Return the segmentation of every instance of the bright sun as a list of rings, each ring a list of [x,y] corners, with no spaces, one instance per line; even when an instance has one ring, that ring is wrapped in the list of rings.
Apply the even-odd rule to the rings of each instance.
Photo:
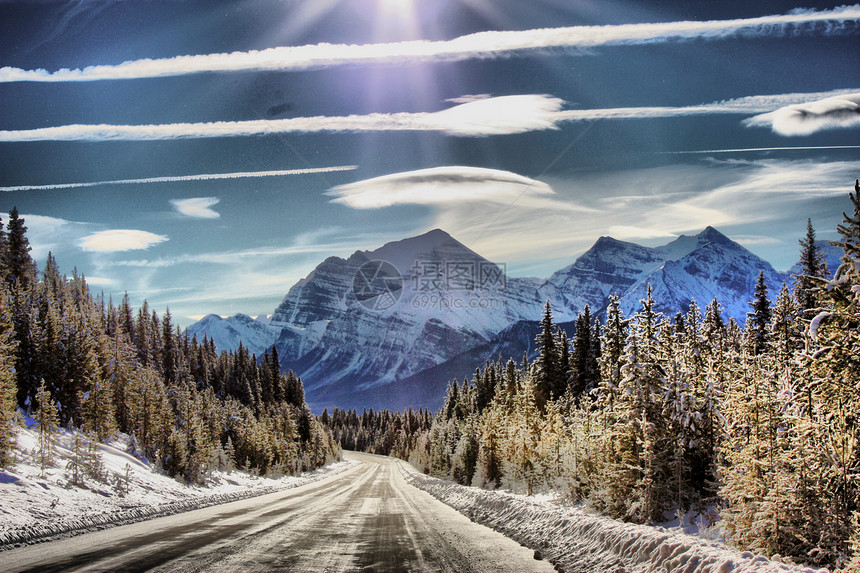
[[[412,14],[414,9],[413,0],[378,0],[378,7],[380,11],[393,15],[406,16]]]

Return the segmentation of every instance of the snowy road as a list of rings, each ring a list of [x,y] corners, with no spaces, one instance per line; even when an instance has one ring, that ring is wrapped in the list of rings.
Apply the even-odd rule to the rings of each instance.
[[[404,481],[398,460],[349,452],[345,457],[359,461],[353,468],[323,481],[272,494],[57,541],[0,553],[0,570],[46,572],[71,570],[90,571],[345,571],[554,571],[547,562],[533,560],[533,552],[496,532],[475,523]]]

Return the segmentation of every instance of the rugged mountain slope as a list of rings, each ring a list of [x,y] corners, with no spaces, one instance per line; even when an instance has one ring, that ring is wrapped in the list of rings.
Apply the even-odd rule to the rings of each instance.
[[[535,316],[542,304],[533,281],[507,279],[504,270],[469,249],[442,231],[434,230],[420,236],[387,244],[375,251],[358,251],[347,259],[330,257],[291,289],[272,317],[271,324],[281,330],[277,343],[284,367],[296,370],[303,377],[309,397],[338,396],[389,384],[446,361],[468,349],[486,342],[511,323]]]
[[[722,304],[725,318],[733,317],[743,324],[760,270],[764,272],[773,298],[787,276],[710,226],[695,236],[682,236],[664,246],[651,248],[603,237],[571,264],[544,280],[506,277],[504,268],[490,262],[440,230],[387,244],[373,251],[357,251],[347,258],[329,257],[291,288],[272,316],[269,326],[241,315],[225,320],[209,317],[189,329],[201,336],[206,331],[221,349],[234,348],[240,338],[246,346],[272,343],[261,331],[278,336],[276,342],[283,367],[295,370],[304,380],[309,404],[317,410],[327,407],[367,407],[436,406],[450,378],[468,376],[488,358],[500,354],[520,359],[523,352],[531,353],[535,330],[546,300],[551,302],[557,323],[572,322],[587,304],[598,317],[604,311],[611,293],[619,295],[623,312],[628,316],[637,311],[649,283],[659,310],[671,318],[694,298],[702,308],[715,297]]]
[[[600,315],[607,305],[609,294],[619,294],[622,311],[628,316],[637,311],[649,283],[652,287],[657,310],[672,316],[680,309],[685,309],[693,298],[702,307],[715,298],[722,304],[725,317],[733,317],[743,324],[759,272],[763,271],[774,298],[786,276],[777,272],[766,262],[712,227],[694,236],[681,236],[665,246],[651,248],[603,237],[571,265],[554,273],[541,288],[546,297],[575,315],[588,304],[594,313]]]

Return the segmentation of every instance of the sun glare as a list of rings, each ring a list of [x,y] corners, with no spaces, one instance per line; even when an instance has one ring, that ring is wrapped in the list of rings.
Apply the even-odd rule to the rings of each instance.
[[[384,13],[396,16],[409,16],[414,12],[413,0],[378,0],[378,9]]]

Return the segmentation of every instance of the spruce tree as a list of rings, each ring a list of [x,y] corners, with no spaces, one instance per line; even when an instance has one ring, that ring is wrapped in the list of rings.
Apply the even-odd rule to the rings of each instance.
[[[14,293],[28,293],[35,281],[35,266],[29,253],[31,248],[26,234],[27,230],[24,219],[19,216],[17,207],[13,207],[7,224],[8,232],[5,243],[5,257],[4,264],[7,282],[10,286],[10,291]]]
[[[58,431],[59,420],[56,407],[43,379],[36,396],[35,401],[38,409],[34,413],[38,428],[36,458],[43,476],[46,468],[51,467],[56,463],[56,435]]]
[[[302,382],[291,369],[289,370],[286,376],[281,380],[285,391],[285,401],[289,404],[298,407],[304,404],[304,400],[305,396]]]
[[[546,301],[543,316],[539,326],[540,330],[536,338],[536,342],[538,349],[538,355],[535,365],[536,369],[535,380],[535,399],[538,409],[542,410],[548,400],[552,399],[560,394],[558,359],[556,348],[555,329],[550,302]]]
[[[815,480],[820,501],[827,510],[821,517],[819,529],[821,540],[817,549],[824,562],[835,563],[851,552],[851,546],[860,541],[859,523],[852,516],[860,505],[860,457],[857,445],[860,441],[860,427],[857,423],[857,413],[860,409],[860,182],[855,181],[854,193],[849,196],[854,208],[852,214],[844,213],[844,221],[836,228],[841,239],[833,244],[843,248],[842,262],[832,279],[821,291],[821,310],[812,320],[807,329],[808,348],[802,357],[802,363],[809,379],[809,392],[813,410],[819,458],[813,468],[818,470]]]
[[[17,344],[14,338],[14,331],[4,292],[6,287],[0,285],[0,468],[6,467],[13,461],[13,453],[16,447],[16,381],[13,367],[15,359],[15,352]]]
[[[7,225],[8,233],[6,237],[2,263],[3,273],[8,289],[15,338],[18,343],[15,365],[18,390],[17,397],[19,405],[28,410],[31,408],[39,384],[33,362],[36,354],[32,338],[31,317],[36,268],[29,253],[31,249],[26,233],[27,228],[24,224],[24,219],[20,218],[16,207],[12,208]]]
[[[816,235],[810,218],[807,222],[807,230],[805,238],[799,241],[801,249],[800,256],[800,272],[797,278],[794,289],[795,297],[802,312],[810,311],[818,306],[814,290],[820,286],[816,280],[825,278],[828,272],[827,265],[821,252],[816,242]]]
[[[660,518],[668,500],[668,484],[665,479],[668,455],[672,451],[669,442],[665,418],[662,413],[664,389],[666,385],[665,373],[660,360],[662,346],[658,336],[661,316],[653,310],[652,290],[649,283],[641,309],[634,317],[625,348],[617,409],[617,426],[614,433],[618,436],[617,487],[621,498],[614,500],[619,506],[621,516],[641,523]]]
[[[619,297],[614,294],[610,296],[606,320],[602,333],[602,337],[600,342],[601,354],[599,360],[600,389],[598,393],[598,400],[605,409],[613,410],[622,377],[621,370],[628,329],[628,324],[621,313]]]
[[[754,300],[749,303],[753,310],[748,315],[748,333],[752,346],[752,350],[755,355],[761,354],[766,350],[768,337],[768,328],[771,318],[771,303],[768,297],[768,288],[765,281],[764,272],[760,270],[755,288]]]

